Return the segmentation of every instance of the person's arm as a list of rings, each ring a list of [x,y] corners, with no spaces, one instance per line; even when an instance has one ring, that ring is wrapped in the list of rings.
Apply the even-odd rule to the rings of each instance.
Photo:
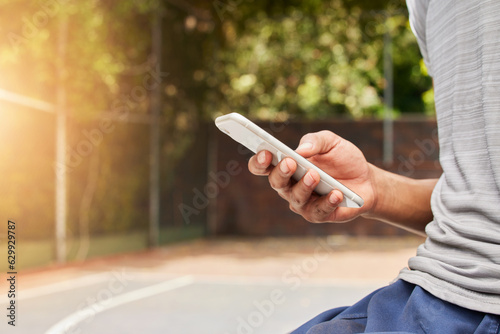
[[[413,179],[396,174],[388,172],[369,164],[371,172],[375,194],[375,200],[372,208],[362,215],[367,218],[377,219],[420,235],[425,236],[425,227],[433,218],[430,205],[430,197],[438,179],[425,179],[419,180]]]
[[[256,175],[267,175],[272,188],[276,190],[281,197],[288,201],[291,210],[301,215],[310,222],[345,222],[360,216],[377,219],[425,236],[424,228],[432,219],[432,213],[430,207],[430,199],[433,187],[438,180],[415,180],[382,170],[368,163],[360,150],[350,142],[329,131],[323,131],[310,134],[303,137],[296,151],[342,183],[360,195],[364,200],[365,204],[359,209],[354,208],[338,207],[343,198],[342,192],[335,190],[326,196],[318,196],[313,190],[319,182],[319,175],[313,170],[308,171],[298,183],[290,179],[297,167],[296,162],[289,158],[285,158],[275,167],[271,166],[272,156],[269,151],[261,151],[249,160],[249,170]]]

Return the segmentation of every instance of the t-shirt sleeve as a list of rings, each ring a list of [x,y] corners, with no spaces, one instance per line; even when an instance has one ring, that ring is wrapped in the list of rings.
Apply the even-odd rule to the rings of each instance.
[[[427,51],[426,36],[426,27],[427,13],[429,5],[430,0],[407,0],[407,4],[409,12],[409,16],[410,24],[411,28],[417,39],[420,50],[429,73],[432,77],[432,68],[430,59]]]

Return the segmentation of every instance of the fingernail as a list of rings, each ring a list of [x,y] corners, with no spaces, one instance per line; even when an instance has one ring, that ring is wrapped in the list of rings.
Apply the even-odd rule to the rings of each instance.
[[[329,202],[333,205],[337,205],[340,201],[340,200],[336,194],[334,193],[332,193],[329,197]]]
[[[306,143],[308,142],[300,144],[296,150],[308,150],[312,148],[313,147],[312,143]]]
[[[312,186],[312,185],[315,181],[311,174],[309,173],[307,173],[304,178],[304,183],[308,186]]]
[[[257,156],[258,163],[260,164],[264,164],[265,162],[265,152],[260,152]]]
[[[283,160],[280,164],[280,169],[284,174],[288,174],[290,170],[285,160]]]

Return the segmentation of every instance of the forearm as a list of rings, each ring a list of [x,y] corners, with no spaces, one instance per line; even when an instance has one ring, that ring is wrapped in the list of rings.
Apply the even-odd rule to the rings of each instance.
[[[433,217],[430,205],[430,200],[433,189],[438,179],[428,179],[418,180],[391,173],[370,165],[370,171],[375,191],[375,199],[372,208],[362,216],[375,219],[400,227],[420,235],[425,236],[425,226],[431,221]]]

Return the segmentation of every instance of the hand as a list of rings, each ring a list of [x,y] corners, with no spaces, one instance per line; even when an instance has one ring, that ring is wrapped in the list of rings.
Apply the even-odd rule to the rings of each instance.
[[[277,191],[280,196],[289,202],[291,210],[301,215],[310,222],[343,222],[351,220],[364,213],[368,212],[374,207],[375,199],[375,192],[373,184],[371,168],[361,151],[354,145],[348,141],[329,131],[320,131],[322,132],[307,134],[302,138],[296,152],[300,154],[327,173],[361,196],[365,203],[362,208],[355,208],[337,207],[343,199],[343,194],[336,189],[326,196],[319,196],[313,191],[320,180],[319,174],[313,170],[309,170],[299,182],[295,182],[291,177],[296,170],[297,166],[296,162],[290,158],[285,158],[275,167],[271,165],[272,155],[269,151],[261,151],[249,160],[249,170],[256,175],[268,175],[269,181],[272,188]]]

